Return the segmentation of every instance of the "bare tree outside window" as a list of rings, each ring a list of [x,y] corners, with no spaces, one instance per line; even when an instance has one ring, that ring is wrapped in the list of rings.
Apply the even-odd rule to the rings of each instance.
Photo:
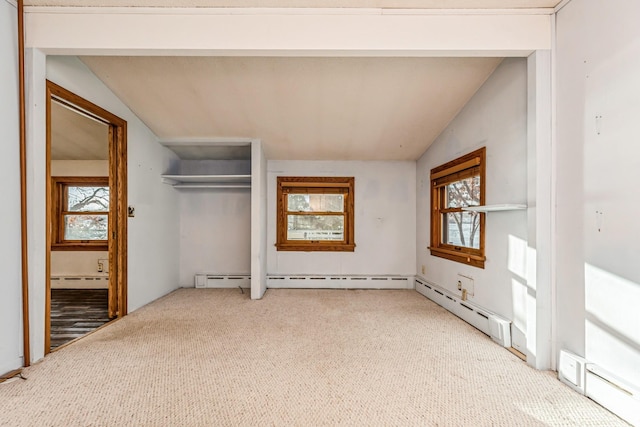
[[[480,214],[477,212],[463,212],[456,212],[446,213],[444,220],[447,226],[444,232],[446,235],[445,240],[448,244],[474,248],[479,248],[479,240],[477,236],[480,224]],[[475,176],[470,178],[465,179],[451,183],[446,186],[446,190],[447,208],[467,207],[480,205],[480,176]]]
[[[109,228],[110,192],[108,178],[104,177],[52,177],[52,205],[54,212],[52,219],[52,248],[56,250],[82,250],[86,248],[90,250],[106,250]]]
[[[485,205],[486,148],[481,148],[431,169],[431,231],[429,248],[431,255],[481,268],[484,268],[485,256],[485,239],[484,235],[485,213],[465,209]]]
[[[108,213],[109,209],[109,187],[84,186],[67,186],[67,212],[79,212],[88,213],[83,215],[71,214],[64,215],[65,228],[64,226],[64,234],[65,240],[106,240],[108,231],[108,216],[93,214],[96,212],[103,212]]]

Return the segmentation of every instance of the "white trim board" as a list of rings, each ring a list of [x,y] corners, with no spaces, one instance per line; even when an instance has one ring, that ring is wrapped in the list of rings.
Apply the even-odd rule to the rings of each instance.
[[[559,5],[554,8],[485,8],[481,9],[457,8],[396,8],[374,7],[369,8],[353,7],[336,8],[326,7],[192,7],[142,7],[134,6],[130,7],[114,6],[25,6],[25,11],[35,13],[54,13],[103,14],[107,13],[128,14],[182,14],[189,15],[193,14],[220,15],[232,14],[237,15],[369,15],[550,15],[554,14]],[[564,0],[565,4],[571,0]],[[14,0],[5,0],[11,2]]]
[[[131,13],[131,7],[126,10],[102,9],[102,14],[92,8],[68,9],[34,8],[25,13],[26,47],[40,49],[46,54],[69,55],[158,55],[297,56],[451,56],[528,56],[532,51],[551,48],[551,24],[553,15],[481,13],[449,14],[380,14],[344,12],[337,14],[275,14],[271,11],[255,11],[251,14],[239,14],[228,8],[214,14],[192,13],[183,14],[180,9],[167,13],[160,8],[144,13]],[[169,26],[173,31],[162,31]]]

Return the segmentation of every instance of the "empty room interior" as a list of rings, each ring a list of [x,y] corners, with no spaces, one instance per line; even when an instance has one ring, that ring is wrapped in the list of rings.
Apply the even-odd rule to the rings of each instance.
[[[640,246],[639,200],[631,185],[639,179],[640,3],[632,0],[335,0],[249,0],[239,3],[227,0],[101,0],[89,6],[78,0],[0,0],[0,118],[4,132],[1,270],[4,276],[0,301],[0,423],[44,422],[53,425],[249,425],[387,424],[426,425],[640,425]],[[109,391],[92,403],[92,375]],[[137,377],[147,387],[143,398],[126,389]],[[216,402],[196,416],[185,409],[207,399]],[[128,412],[151,402],[157,407],[141,416]],[[460,381],[479,374],[472,391]],[[208,371],[213,377],[178,387]],[[163,368],[169,356],[185,365]],[[86,401],[64,400],[65,393],[86,397]],[[131,410],[118,395],[131,392]],[[122,404],[122,412],[97,410]],[[170,401],[163,389],[182,397]]]

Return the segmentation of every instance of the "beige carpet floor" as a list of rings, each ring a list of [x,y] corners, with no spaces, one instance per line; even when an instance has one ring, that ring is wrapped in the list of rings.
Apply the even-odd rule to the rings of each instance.
[[[587,398],[575,393],[557,380],[554,373],[536,371],[478,331],[413,291],[277,290],[269,290],[261,301],[252,301],[238,290],[181,289],[54,353],[23,372],[28,379],[0,384],[0,426],[321,426],[325,425],[420,426],[613,426],[626,424]]]

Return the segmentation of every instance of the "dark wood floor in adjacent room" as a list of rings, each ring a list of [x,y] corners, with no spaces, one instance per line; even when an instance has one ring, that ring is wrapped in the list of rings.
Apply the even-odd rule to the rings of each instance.
[[[104,289],[51,289],[51,350],[96,329],[109,321],[108,314],[108,291]]]

